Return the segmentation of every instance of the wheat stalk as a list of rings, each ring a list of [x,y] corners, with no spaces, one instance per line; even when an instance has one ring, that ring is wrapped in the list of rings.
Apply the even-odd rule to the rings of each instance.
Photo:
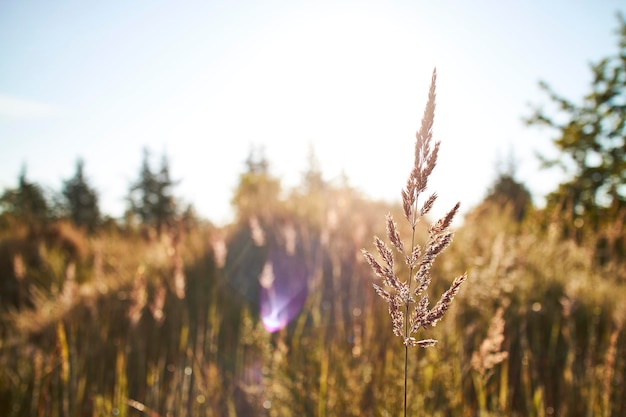
[[[396,222],[389,213],[386,218],[386,233],[391,246],[402,255],[409,269],[408,280],[402,280],[394,273],[394,252],[379,237],[374,237],[374,243],[382,264],[368,251],[363,248],[362,253],[374,272],[382,280],[382,284],[373,283],[374,290],[387,302],[394,335],[402,337],[405,350],[404,377],[404,417],[407,413],[408,349],[414,346],[427,347],[435,345],[437,341],[431,338],[421,339],[416,338],[418,331],[437,324],[441,320],[460,287],[467,277],[466,273],[455,279],[449,288],[441,296],[436,304],[430,309],[427,290],[431,282],[430,271],[436,257],[448,247],[453,237],[450,226],[459,209],[460,203],[456,204],[448,213],[428,229],[429,237],[427,242],[423,247],[416,243],[416,228],[421,219],[429,213],[438,197],[436,193],[431,194],[420,207],[418,200],[427,188],[428,179],[436,164],[440,142],[432,143],[432,131],[435,109],[436,70],[434,69],[426,106],[420,128],[416,135],[414,164],[402,193],[402,199],[404,214],[412,229],[411,244],[407,251],[399,234]]]

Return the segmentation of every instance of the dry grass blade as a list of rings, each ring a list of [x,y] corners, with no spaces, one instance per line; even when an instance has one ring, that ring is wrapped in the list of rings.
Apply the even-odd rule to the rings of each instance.
[[[435,326],[443,317],[445,313],[448,309],[452,301],[457,294],[460,289],[461,284],[468,278],[466,273],[455,279],[449,289],[445,291],[442,295],[440,299],[429,313],[425,321],[428,325]]]
[[[432,208],[437,198],[437,194],[433,193],[427,200],[422,207],[420,211],[420,216],[424,216],[428,214]]]
[[[430,231],[431,235],[442,233],[447,229],[448,229],[457,213],[460,207],[460,203],[457,203],[450,211],[433,226],[432,226]]]
[[[397,225],[390,214],[387,214],[386,221],[387,219],[387,235],[391,243],[400,253],[404,253],[404,248],[403,243],[400,237],[397,229]]]
[[[459,202],[442,218],[429,228],[429,241],[423,253],[420,246],[416,242],[416,225],[432,208],[437,197],[436,193],[431,194],[418,211],[418,201],[421,194],[427,187],[428,179],[436,165],[440,146],[439,142],[432,144],[432,133],[435,110],[436,71],[433,71],[432,79],[427,102],[420,128],[416,135],[415,152],[415,160],[402,193],[402,203],[404,214],[412,229],[410,253],[405,253],[405,246],[399,233],[397,225],[389,213],[386,218],[387,237],[391,245],[404,256],[409,272],[407,281],[400,281],[394,271],[393,251],[379,238],[375,237],[374,243],[379,255],[386,267],[382,266],[369,251],[363,250],[363,254],[375,274],[382,279],[384,286],[374,284],[375,291],[388,304],[393,334],[402,338],[405,349],[404,398],[404,416],[407,409],[407,389],[408,347],[427,347],[435,345],[437,341],[433,339],[418,340],[413,334],[428,326],[433,326],[443,317],[467,276],[466,273],[455,279],[449,289],[445,291],[432,309],[428,309],[429,299],[427,293],[415,304],[415,299],[426,292],[431,282],[430,269],[436,257],[451,244],[453,234],[449,228],[459,209]],[[383,287],[389,287],[390,291]]]

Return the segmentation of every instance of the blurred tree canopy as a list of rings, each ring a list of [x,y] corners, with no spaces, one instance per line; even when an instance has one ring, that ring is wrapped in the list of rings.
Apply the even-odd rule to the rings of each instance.
[[[63,185],[62,193],[65,200],[64,204],[70,218],[78,227],[84,227],[92,233],[100,222],[100,212],[97,192],[89,185],[87,180],[84,175],[84,163],[82,159],[76,161],[76,171],[73,177],[65,181]]]
[[[0,198],[0,208],[2,212],[7,212],[24,219],[29,222],[40,222],[46,219],[49,214],[49,208],[42,188],[37,184],[28,180],[26,176],[26,167],[23,167],[19,177],[17,188],[6,190]]]
[[[236,211],[237,219],[246,221],[253,217],[257,216],[262,223],[266,218],[270,218],[277,207],[281,190],[281,184],[279,179],[272,176],[269,171],[269,163],[265,156],[263,148],[252,148],[246,160],[246,170],[240,175],[239,182],[231,202]]]
[[[526,215],[528,210],[532,207],[532,201],[531,194],[527,187],[516,179],[516,164],[511,155],[506,167],[498,167],[497,176],[482,203],[493,204],[511,210],[511,214],[515,220],[519,222],[523,220]]]
[[[583,220],[577,223],[590,222],[594,228],[598,227],[601,219],[614,219],[626,206],[626,24],[626,20],[619,14],[619,40],[617,53],[591,65],[593,79],[590,92],[579,105],[557,94],[545,82],[541,82],[540,86],[559,109],[559,113],[555,115],[546,114],[540,107],[525,121],[530,125],[548,126],[558,132],[553,142],[560,153],[558,158],[552,159],[541,157],[545,167],[560,166],[570,177],[548,196],[548,206],[567,212],[565,217]]]
[[[307,165],[305,170],[302,174],[302,185],[306,193],[318,193],[324,190],[327,186],[326,182],[323,178],[320,162],[315,151],[312,142],[309,146],[307,157]]]
[[[170,176],[169,163],[167,158],[164,154],[161,161],[161,168],[157,171],[153,171],[150,162],[150,155],[148,150],[144,148],[144,156],[138,180],[131,185],[128,200],[130,204],[130,210],[140,218],[143,224],[155,226],[159,234],[165,226],[170,225],[176,215],[176,205],[173,193],[173,189],[176,183]]]

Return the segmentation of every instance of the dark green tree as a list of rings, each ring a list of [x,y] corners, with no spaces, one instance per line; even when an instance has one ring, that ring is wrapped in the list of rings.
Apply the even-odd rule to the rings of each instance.
[[[177,209],[173,192],[174,186],[178,183],[171,179],[169,165],[169,161],[166,155],[163,155],[160,169],[156,175],[156,199],[157,203],[154,207],[154,216],[159,230],[165,225],[170,225],[173,220],[176,216]]]
[[[130,207],[131,211],[140,217],[142,223],[156,227],[159,234],[164,227],[171,224],[176,215],[176,207],[173,189],[176,184],[171,177],[169,167],[169,161],[164,154],[161,163],[160,171],[153,171],[150,165],[150,159],[149,150],[145,149],[142,165],[138,181],[131,185],[129,196]]]
[[[78,159],[76,163],[76,171],[73,177],[65,181],[63,185],[62,194],[64,198],[64,204],[68,214],[72,221],[79,227],[85,227],[88,231],[93,232],[100,222],[100,213],[97,192],[89,185],[84,173],[84,163],[82,159]]]
[[[130,191],[128,199],[130,204],[131,211],[139,217],[143,223],[151,223],[153,219],[152,207],[156,204],[156,192],[157,188],[156,183],[156,176],[152,171],[150,164],[150,157],[148,149],[144,149],[143,159],[139,179],[131,185]]]
[[[601,219],[610,219],[626,206],[626,20],[619,14],[619,40],[617,53],[591,65],[593,79],[590,93],[586,95],[579,105],[555,93],[544,81],[539,85],[548,95],[551,101],[558,107],[559,114],[549,115],[542,109],[536,109],[533,115],[526,120],[529,125],[547,126],[557,132],[553,142],[560,154],[557,159],[541,158],[545,167],[560,166],[568,175],[568,179],[547,197],[548,205],[561,210],[567,210],[566,218],[578,218],[597,227]]]
[[[514,219],[519,222],[523,220],[528,210],[532,205],[532,200],[530,192],[525,185],[516,179],[516,163],[511,153],[505,167],[498,166],[497,171],[497,176],[485,197],[484,202],[509,209]]]
[[[49,208],[42,188],[37,184],[28,180],[26,176],[26,167],[24,166],[20,174],[17,188],[6,190],[0,198],[0,211],[7,212],[26,220],[40,222],[46,220],[49,214]]]

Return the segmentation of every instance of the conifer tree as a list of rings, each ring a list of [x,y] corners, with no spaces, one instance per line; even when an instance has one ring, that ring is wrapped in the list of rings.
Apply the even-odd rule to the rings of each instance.
[[[99,223],[100,219],[100,212],[98,202],[98,196],[96,192],[88,183],[84,175],[84,163],[82,159],[79,159],[76,164],[76,171],[73,177],[65,181],[62,192],[69,217],[78,226],[85,227],[88,231],[93,232]]]
[[[501,207],[506,207],[511,210],[511,214],[515,220],[519,221],[523,220],[527,213],[528,209],[532,207],[532,201],[531,194],[527,187],[517,179],[516,171],[517,165],[511,152],[505,166],[498,164],[497,171],[497,175],[495,180],[489,189],[484,201],[486,203],[494,204]]]
[[[11,213],[17,217],[21,217],[27,221],[41,222],[46,220],[49,214],[49,207],[41,187],[36,183],[29,181],[26,176],[26,167],[24,166],[19,176],[17,188],[6,190],[0,199],[0,205],[1,211]]]
[[[132,212],[139,216],[143,224],[155,226],[160,234],[164,227],[170,224],[176,215],[176,208],[175,199],[173,195],[173,188],[177,183],[171,179],[169,168],[169,162],[166,156],[163,156],[160,170],[157,172],[153,171],[150,165],[150,157],[148,149],[144,150],[144,156],[140,172],[139,179],[131,185],[129,196],[130,208]]]

